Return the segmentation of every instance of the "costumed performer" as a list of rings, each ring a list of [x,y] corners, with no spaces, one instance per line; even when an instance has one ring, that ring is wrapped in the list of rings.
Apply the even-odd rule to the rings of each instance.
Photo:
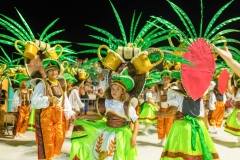
[[[167,101],[168,105],[171,107],[165,112],[158,111],[155,113],[157,117],[170,117],[175,115],[174,123],[171,128],[164,148],[160,160],[178,159],[196,159],[194,160],[201,159],[207,160],[214,159],[219,159],[219,157],[212,140],[208,132],[202,119],[204,116],[204,111],[203,100],[200,98],[195,101],[188,95],[183,86],[181,80],[181,76],[179,71],[171,72],[171,78],[178,78],[178,89],[170,89],[171,93]]]
[[[31,103],[32,107],[36,108],[35,118],[36,128],[36,133],[38,153],[38,159],[51,159],[55,156],[59,156],[61,151],[62,146],[65,138],[65,122],[64,124],[65,118],[69,120],[74,113],[73,112],[66,93],[66,83],[64,79],[57,79],[61,69],[61,64],[57,60],[50,58],[42,60],[42,64],[45,70],[47,77],[46,79],[35,79],[31,80],[31,84],[34,88],[33,97],[32,95]]]
[[[64,77],[67,83],[67,94],[68,98],[76,117],[79,116],[80,116],[80,109],[84,107],[84,103],[82,103],[82,102],[79,95],[79,87],[75,85],[77,81],[77,79],[72,75],[68,73]],[[66,120],[65,127],[65,131],[68,132],[69,130],[70,124],[70,120]]]
[[[14,94],[11,107],[14,112],[16,112],[16,121],[14,125],[13,132],[13,136],[14,138],[19,137],[26,137],[23,135],[26,131],[28,126],[28,122],[30,114],[30,101],[32,94],[32,89],[27,87],[27,82],[29,79],[30,78],[26,75],[22,73],[19,73],[15,75],[15,85],[19,87],[18,88],[14,88],[15,91]]]
[[[151,126],[152,125],[157,123],[157,118],[154,113],[154,112],[159,110],[160,108],[157,103],[158,101],[159,103],[159,98],[160,98],[156,88],[156,84],[161,81],[153,78],[148,78],[146,81],[145,88],[147,88],[147,89],[144,94],[144,101],[140,106],[140,111],[138,121],[139,119],[139,123],[145,123],[145,126],[142,132],[143,134],[148,136],[149,135],[148,130]]]
[[[160,77],[161,77],[163,84],[163,85],[159,91],[160,93],[160,111],[163,112],[167,111],[169,107],[167,103],[167,99],[168,95],[167,95],[169,87],[170,89],[171,87],[171,82],[170,84],[171,79],[170,75],[171,71],[169,70],[163,70],[161,73]],[[171,127],[174,119],[174,116],[166,118],[162,117],[158,117],[157,122],[158,139],[160,140],[159,145],[164,146],[165,144],[165,140],[166,140]]]
[[[98,98],[96,103],[98,114],[89,115],[85,115],[79,118],[81,119],[75,121],[71,140],[72,144],[71,150],[70,159],[81,159],[88,160],[97,159],[102,160],[106,159],[111,160],[115,160],[119,159],[126,160],[137,160],[138,158],[136,146],[136,139],[138,132],[139,126],[138,117],[136,114],[135,107],[137,103],[137,98],[130,99],[127,92],[131,90],[134,86],[134,81],[130,76],[124,75],[118,75],[114,74],[113,77],[113,81],[110,86],[105,92],[105,98]],[[131,121],[134,125],[133,134],[130,129],[129,124]],[[103,117],[105,117],[106,121],[102,120]]]
[[[221,94],[218,89],[218,84],[217,86],[215,81],[215,85],[213,89],[209,93],[209,110],[211,110],[212,111],[210,120],[209,121],[209,126],[210,124],[209,131],[210,133],[214,133],[217,134],[222,125],[223,117],[224,119],[225,108],[226,96],[225,94]]]

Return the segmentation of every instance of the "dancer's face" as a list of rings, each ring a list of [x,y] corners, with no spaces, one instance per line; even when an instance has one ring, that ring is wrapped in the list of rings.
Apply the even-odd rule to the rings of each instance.
[[[22,81],[21,86],[22,88],[26,88],[27,86],[27,81]]]
[[[116,100],[120,101],[122,94],[123,96],[124,91],[119,85],[113,84],[111,87],[111,94],[114,100]]]
[[[59,70],[57,69],[50,69],[49,71],[48,69],[47,76],[50,80],[56,80],[58,76]]]
[[[170,76],[168,75],[164,75],[163,77],[162,75],[163,84],[169,84],[171,80]]]
[[[73,82],[72,84],[72,82],[67,82],[67,87],[72,87]]]

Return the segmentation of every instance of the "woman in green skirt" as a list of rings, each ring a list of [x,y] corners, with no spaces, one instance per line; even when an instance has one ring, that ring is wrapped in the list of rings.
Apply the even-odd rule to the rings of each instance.
[[[240,78],[236,75],[235,74],[233,78],[234,80],[234,86],[230,85],[232,84],[231,79],[232,81],[232,74],[230,74],[228,82],[228,91],[234,95],[235,105],[233,112],[229,115],[224,125],[224,131],[228,132],[236,136],[237,136],[238,141],[235,144],[236,147],[239,147],[240,145]]]
[[[136,147],[136,137],[138,133],[139,124],[138,120],[138,116],[136,114],[135,107],[137,104],[137,98],[129,99],[129,96],[127,92],[131,90],[134,86],[134,82],[132,78],[126,75],[113,75],[113,82],[110,86],[105,92],[104,98],[98,98],[96,104],[98,114],[86,115],[82,116],[77,120],[75,120],[74,125],[71,141],[72,145],[71,149],[70,160],[92,160],[96,159],[101,160],[137,160],[138,158]],[[129,124],[131,121],[134,125],[133,134],[130,129]]]
[[[173,89],[168,92],[169,97],[167,102],[171,108],[165,112],[161,112],[159,111],[155,113],[157,117],[167,117],[175,115],[175,119],[171,129],[160,159],[163,160],[175,159],[176,160],[189,160],[187,159],[196,160],[206,160],[219,159],[219,157],[212,140],[202,120],[204,116],[204,110],[203,101],[201,98],[195,101],[190,97],[188,95],[184,89],[180,80],[180,72],[176,71],[171,73],[171,77],[178,79],[178,89]]]
[[[145,89],[146,87],[147,89],[144,94],[144,101],[140,106],[140,110],[139,117],[138,119],[140,123],[145,123],[145,127],[142,132],[143,134],[148,136],[149,135],[148,130],[150,126],[157,123],[157,118],[154,113],[160,109],[160,108],[156,102],[159,102],[160,98],[158,92],[157,94],[156,84],[160,81],[152,78],[148,78],[145,85]]]

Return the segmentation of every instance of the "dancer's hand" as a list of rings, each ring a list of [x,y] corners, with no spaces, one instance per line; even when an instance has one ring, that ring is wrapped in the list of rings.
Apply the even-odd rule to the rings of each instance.
[[[54,104],[52,105],[57,105],[59,103],[59,99],[58,98],[53,96],[54,97],[49,97],[48,100],[50,102]]]
[[[133,149],[136,145],[136,137],[132,137],[131,140],[130,144]]]
[[[221,49],[217,47],[213,44],[210,44],[210,47],[215,50],[216,50],[217,53],[226,61],[231,60],[232,59],[232,55],[229,51],[227,47],[226,47],[223,49]]]
[[[77,117],[74,115],[72,115],[70,119],[74,119],[73,120]]]

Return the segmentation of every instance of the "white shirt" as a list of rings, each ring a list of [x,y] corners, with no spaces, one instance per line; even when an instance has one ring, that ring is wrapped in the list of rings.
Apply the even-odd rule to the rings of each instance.
[[[159,102],[160,101],[160,97],[157,91],[156,93],[155,91],[154,95],[151,90],[147,90],[149,91],[146,91],[145,96],[145,101],[148,101],[148,98],[151,98],[153,102]]]
[[[21,98],[19,90],[16,90],[14,93],[13,99],[12,100],[11,111],[16,112],[18,111],[18,106],[21,106],[22,99]]]
[[[19,111],[18,110],[18,107],[22,105],[22,99],[20,95],[19,89],[17,89],[14,93],[13,99],[12,100],[12,104],[10,110],[10,111],[15,112]],[[32,96],[31,94],[30,96]],[[30,98],[31,100],[31,97]]]
[[[33,93],[31,100],[31,107],[33,107],[37,109],[47,108],[49,106],[50,102],[48,100],[49,96],[46,96],[45,93],[45,84],[44,86],[43,82],[39,82],[36,86]],[[65,107],[64,110],[65,117],[66,119],[70,119],[70,118],[74,113],[74,111],[72,111],[72,108],[68,98],[66,92],[64,92],[64,99],[65,97],[63,105]]]
[[[74,89],[71,90],[71,94],[70,92],[68,99],[69,97],[69,101],[72,107],[75,111],[80,111],[80,108],[82,108],[86,105],[83,103],[82,103],[81,99],[80,99],[78,90],[74,88]]]
[[[130,120],[127,116],[124,111],[123,102],[117,101],[113,99],[108,100],[107,98],[105,101],[106,110],[106,114],[108,111],[112,111],[121,116],[125,118],[126,118],[127,121],[130,121],[135,122],[138,118],[138,116],[137,116],[135,108],[131,105],[130,104],[129,110],[129,114]]]

